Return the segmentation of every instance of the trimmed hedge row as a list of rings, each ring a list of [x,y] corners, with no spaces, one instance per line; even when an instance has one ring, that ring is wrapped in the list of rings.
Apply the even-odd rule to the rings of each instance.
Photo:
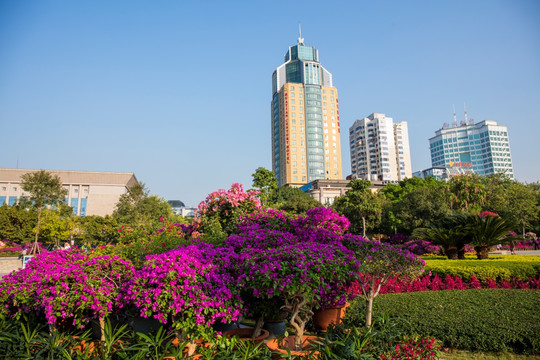
[[[534,290],[479,289],[477,290],[464,290],[389,294],[379,295],[374,301],[374,312],[387,312],[392,317],[403,319],[399,324],[400,329],[405,333],[434,337],[441,341],[444,347],[455,348],[463,350],[496,352],[503,351],[511,351],[517,353],[540,354],[540,291]],[[347,310],[347,322],[353,324],[363,323],[365,304],[362,298],[357,298]]]
[[[525,280],[538,277],[540,273],[540,256],[534,255],[507,255],[505,256],[491,256],[486,260],[479,260],[468,258],[464,260],[453,260],[443,259],[439,257],[424,257],[426,264],[425,271],[433,274],[437,274],[441,279],[447,275],[458,276],[464,280],[469,281],[474,274],[479,281],[486,281],[487,279],[498,280],[509,280],[512,278],[516,278],[520,280]]]

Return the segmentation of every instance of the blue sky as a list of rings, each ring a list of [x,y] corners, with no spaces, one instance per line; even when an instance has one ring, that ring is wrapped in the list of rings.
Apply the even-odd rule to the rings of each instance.
[[[458,120],[463,120],[463,102],[471,119],[491,119],[508,126],[515,174],[520,182],[540,181],[540,143],[540,2],[532,0],[372,1],[290,1],[66,0],[2,0],[0,8],[0,167],[132,172],[157,195],[195,206],[209,193],[237,182],[251,188],[253,171],[260,166],[271,168],[270,122],[271,74],[282,63],[287,47],[296,43],[299,22],[306,45],[318,48],[321,62],[332,74],[339,93],[344,175],[351,173],[347,131],[355,120],[377,111],[409,124],[413,171],[431,167],[428,140],[446,122],[452,122],[452,105],[456,106]]]

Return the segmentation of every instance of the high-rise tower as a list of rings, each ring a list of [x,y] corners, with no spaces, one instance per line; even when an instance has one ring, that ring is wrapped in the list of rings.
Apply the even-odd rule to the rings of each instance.
[[[351,171],[354,178],[365,179],[375,181],[398,181],[412,177],[411,163],[407,122],[403,121],[398,123],[394,123],[392,118],[380,113],[374,113],[363,119],[357,120],[349,130],[351,161]]]
[[[314,47],[305,45],[301,33],[296,46],[290,46],[285,56],[285,62],[274,71],[272,78],[271,126],[272,132],[272,167],[280,186],[298,187],[309,182],[319,179],[342,179],[339,109],[337,89],[332,85],[332,76],[319,62],[318,52]]]

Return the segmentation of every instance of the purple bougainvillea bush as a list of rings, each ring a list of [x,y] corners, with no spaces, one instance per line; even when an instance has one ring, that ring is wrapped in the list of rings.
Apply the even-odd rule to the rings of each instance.
[[[340,244],[324,244],[309,241],[269,248],[261,248],[249,247],[244,249],[241,254],[243,260],[239,263],[242,268],[240,279],[240,285],[245,289],[250,289],[254,297],[264,301],[275,298],[283,300],[285,304],[282,308],[290,314],[290,323],[295,328],[297,336],[296,341],[297,348],[301,348],[302,338],[307,320],[312,314],[312,310],[321,299],[323,294],[328,294],[331,288],[346,288],[360,270],[360,263],[356,258],[353,253]]]
[[[62,250],[36,255],[25,267],[4,277],[0,283],[0,312],[18,318],[25,313],[43,314],[49,324],[56,324],[61,321],[83,328],[91,319],[102,319],[115,310],[116,301],[123,283],[133,276],[134,269],[131,263],[116,256],[101,256],[92,258],[87,254],[74,250]]]
[[[224,322],[235,321],[240,317],[242,309],[242,302],[235,289],[237,281],[229,271],[236,256],[232,248],[216,247],[210,244],[201,243],[193,245],[187,245],[163,254],[148,256],[146,263],[124,287],[122,302],[122,306],[132,306],[137,308],[141,317],[152,317],[163,323],[171,323],[179,338],[184,339],[188,337],[204,337],[209,331],[209,327],[218,321]]]

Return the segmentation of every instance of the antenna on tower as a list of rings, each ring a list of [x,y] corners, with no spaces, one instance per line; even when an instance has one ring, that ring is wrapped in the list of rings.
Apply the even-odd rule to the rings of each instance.
[[[468,117],[466,109],[466,105],[464,102],[464,110],[465,122],[468,123]]]
[[[453,113],[454,123],[454,127],[457,127],[457,121],[455,107],[453,104]]]
[[[299,23],[299,33],[298,44],[302,45],[304,44],[304,40],[301,35],[301,23]]]

